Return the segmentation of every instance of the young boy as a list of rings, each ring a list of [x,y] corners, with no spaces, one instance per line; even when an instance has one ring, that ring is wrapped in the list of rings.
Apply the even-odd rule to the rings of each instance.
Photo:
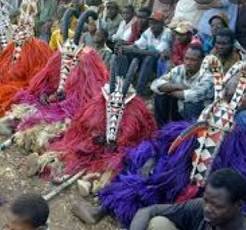
[[[108,69],[110,68],[110,64],[112,55],[112,51],[107,47],[106,42],[108,38],[108,32],[102,29],[98,29],[95,34],[94,39],[94,46],[97,51],[101,56],[105,64],[108,68]]]
[[[49,215],[49,208],[47,203],[40,195],[32,194],[25,194],[16,199],[11,206],[10,210],[11,212],[11,218],[9,219],[9,223],[5,226],[4,230],[48,230],[47,224],[47,220]]]

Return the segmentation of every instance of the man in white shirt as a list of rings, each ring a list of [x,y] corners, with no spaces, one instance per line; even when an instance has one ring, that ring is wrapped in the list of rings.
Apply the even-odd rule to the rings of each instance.
[[[112,40],[115,42],[119,41],[128,42],[131,36],[132,32],[132,26],[135,22],[136,24],[135,10],[133,6],[131,5],[126,5],[122,10],[122,16],[124,20],[122,20],[116,33],[112,36]]]
[[[169,29],[164,27],[164,18],[162,12],[158,11],[153,13],[151,17],[149,18],[150,26],[133,45],[123,47],[123,53],[133,54],[132,56],[137,58],[141,61],[141,65],[138,78],[137,87],[137,91],[139,95],[145,95],[145,91],[147,84],[148,79],[152,76],[153,72],[156,72],[157,68],[157,61],[160,56],[168,55],[169,54],[172,41],[172,35]]]

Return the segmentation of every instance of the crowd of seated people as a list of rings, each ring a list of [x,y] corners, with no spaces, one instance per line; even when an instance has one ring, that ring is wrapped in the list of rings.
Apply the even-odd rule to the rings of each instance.
[[[137,63],[133,83],[136,93],[150,107],[153,112],[157,126],[160,129],[171,122],[196,122],[206,107],[217,105],[214,101],[216,96],[214,73],[210,71],[205,71],[203,64],[207,57],[216,57],[221,63],[221,72],[226,75],[236,63],[244,62],[246,58],[246,0],[142,0],[128,1],[106,0],[38,0],[37,4],[38,10],[35,21],[35,36],[47,43],[53,52],[58,52],[64,42],[64,26],[67,22],[68,30],[67,35],[68,39],[74,38],[80,17],[84,12],[93,11],[98,17],[88,17],[78,44],[93,48],[101,58],[99,58],[105,65],[108,71],[112,73],[114,69],[114,60],[121,57],[127,70]],[[245,201],[246,185],[245,178],[236,171],[229,169],[223,169],[212,173],[207,178],[203,194],[200,198],[180,204],[158,204],[141,209],[136,214],[128,228],[132,230],[178,230],[188,230],[228,229],[241,230],[246,229],[246,221],[241,212],[242,205]],[[27,194],[16,200],[11,207],[11,211],[16,220],[10,220],[4,229],[23,230],[48,229],[47,220],[49,213],[49,208],[44,199],[33,194]],[[246,124],[246,105],[244,96],[236,113],[234,121],[241,130]],[[10,17],[13,24],[17,22],[21,0],[11,0],[12,9]],[[228,79],[227,91],[231,97],[235,94],[235,81]],[[80,210],[78,217],[87,223],[95,223],[87,215],[84,210]],[[70,21],[66,22],[66,12],[71,8],[72,16]],[[234,91],[230,91],[230,86]]]

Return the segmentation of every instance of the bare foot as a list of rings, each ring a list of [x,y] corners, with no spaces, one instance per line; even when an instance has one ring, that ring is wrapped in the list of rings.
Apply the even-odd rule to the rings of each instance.
[[[85,201],[83,201],[72,205],[72,213],[82,221],[87,224],[96,224],[103,216],[102,211],[100,207],[94,207],[89,203]]]
[[[83,180],[78,180],[77,183],[80,194],[82,197],[86,197],[89,196],[91,189],[92,185],[89,181]]]

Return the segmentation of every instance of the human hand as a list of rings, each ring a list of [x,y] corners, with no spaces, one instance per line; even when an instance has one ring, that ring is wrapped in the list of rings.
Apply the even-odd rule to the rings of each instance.
[[[168,95],[179,99],[183,99],[184,98],[184,94],[183,90],[178,90],[180,91],[173,91],[168,94]]]

